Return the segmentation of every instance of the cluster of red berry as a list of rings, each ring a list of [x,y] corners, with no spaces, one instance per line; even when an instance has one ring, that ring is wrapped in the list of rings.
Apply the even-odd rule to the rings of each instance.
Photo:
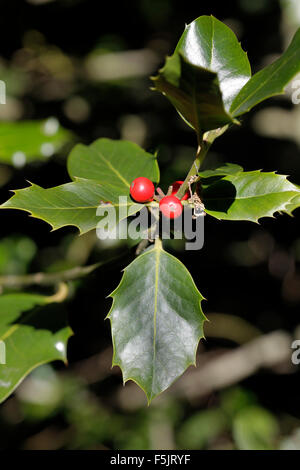
[[[172,184],[172,191],[170,195],[165,196],[160,199],[159,204],[160,209],[163,215],[171,219],[174,219],[180,216],[183,210],[183,207],[181,201],[188,199],[189,195],[188,190],[180,201],[176,194],[183,181],[177,181]],[[148,178],[144,177],[138,177],[132,181],[130,188],[130,193],[132,198],[137,202],[143,203],[148,202],[153,200],[155,191],[155,188],[152,182]]]

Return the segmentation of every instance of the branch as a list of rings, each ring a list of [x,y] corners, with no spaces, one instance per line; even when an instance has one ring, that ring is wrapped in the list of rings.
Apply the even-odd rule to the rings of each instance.
[[[198,401],[217,391],[233,385],[254,374],[262,368],[268,368],[278,373],[293,372],[291,361],[291,348],[292,338],[286,331],[274,331],[274,332],[258,337],[239,347],[228,351],[219,351],[218,355],[208,352],[198,356],[198,368],[190,368],[184,376],[171,386],[168,393],[192,401]],[[145,405],[145,398],[143,393],[134,383],[128,383],[125,388],[119,389],[116,395],[117,404],[125,409],[133,410]],[[155,400],[163,400],[165,395],[160,396]]]
[[[181,200],[188,188],[189,182],[191,177],[198,174],[199,169],[205,158],[207,154],[210,147],[216,138],[220,136],[228,129],[228,125],[211,131],[204,134],[203,141],[198,136],[198,147],[195,159],[183,184],[179,188],[176,196]]]

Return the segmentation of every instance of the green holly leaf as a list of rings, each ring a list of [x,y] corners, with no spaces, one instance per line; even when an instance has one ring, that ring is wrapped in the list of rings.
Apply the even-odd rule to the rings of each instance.
[[[66,356],[67,342],[72,333],[71,329],[66,324],[66,314],[58,305],[49,305],[50,298],[39,295],[20,293],[13,294],[5,294],[0,297],[0,342],[3,359],[0,363],[0,402],[4,401],[14,390],[29,372],[38,366],[56,360],[67,361]]]
[[[14,191],[15,195],[9,200],[0,206],[4,209],[18,209],[27,211],[34,217],[42,219],[51,225],[54,230],[65,226],[72,225],[77,227],[81,234],[95,228],[102,218],[108,215],[97,215],[97,209],[106,209],[110,206],[116,208],[116,221],[121,220],[139,211],[144,205],[133,202],[129,195],[130,184],[137,176],[145,176],[155,182],[159,181],[159,171],[156,157],[146,152],[133,143],[125,141],[115,141],[108,139],[99,139],[88,147],[79,144],[74,148],[69,157],[68,164],[69,172],[73,182],[47,189],[34,184],[26,188]],[[118,199],[122,196],[122,201]]]
[[[146,152],[133,142],[112,140],[106,138],[102,138],[95,141],[89,147],[79,144],[71,151],[68,161],[68,170],[72,179],[79,178],[95,181],[106,186],[113,186],[120,196],[129,194],[130,185],[133,179],[140,176],[146,177],[155,182],[159,182],[159,170],[156,158],[154,155]]]
[[[138,384],[145,392],[149,402],[168,387],[177,378],[184,372],[189,365],[195,364],[196,351],[199,341],[203,336],[203,325],[205,317],[201,309],[202,296],[197,289],[189,272],[180,261],[162,249],[161,243],[157,241],[154,247],[146,251],[136,259],[124,270],[124,274],[120,284],[112,294],[113,304],[108,316],[111,322],[114,350],[113,365],[118,365],[122,369],[124,382],[132,380]]]
[[[212,16],[201,16],[186,27],[185,31],[180,39],[173,55],[167,59],[165,66],[160,70],[158,76],[152,78],[155,89],[163,93],[170,100],[184,120],[201,135],[206,131],[217,128],[236,121],[229,111],[235,98],[251,76],[251,70],[247,55],[242,49],[234,33],[225,25]]]
[[[118,193],[111,187],[105,187],[92,181],[78,179],[71,183],[47,189],[42,188],[34,184],[26,188],[14,191],[15,195],[1,206],[1,208],[23,210],[29,212],[33,217],[41,219],[50,224],[53,230],[70,225],[77,227],[81,234],[85,233],[95,228],[102,218],[108,216],[104,211],[102,216],[97,215],[97,210],[102,208],[104,210],[110,207],[114,207],[116,211],[116,222],[136,213],[144,206],[134,202],[128,197],[124,197],[120,202]]]
[[[236,117],[245,113],[252,109],[255,105],[272,96],[284,93],[284,89],[297,73],[300,72],[300,28],[299,28],[287,50],[283,53],[279,59],[265,68],[255,74],[246,84],[241,90],[234,100],[230,108],[231,114]]]
[[[207,131],[227,124],[234,121],[225,110],[218,80],[217,74],[189,63],[185,59],[180,53],[176,53],[171,57],[167,58],[164,68],[159,71],[159,75],[152,79],[156,90],[162,92],[170,101],[187,124],[191,127],[200,135]]]
[[[54,154],[62,148],[62,146],[73,139],[72,134],[60,125],[56,118],[48,118],[50,119],[39,121],[3,122],[0,123],[0,161],[4,163],[11,164],[17,167],[21,167],[30,161],[46,159]]]
[[[205,179],[203,182],[203,200],[207,213],[218,219],[227,220],[246,220],[256,222],[263,217],[273,217],[275,212],[288,210],[289,206],[296,196],[299,197],[299,188],[295,185],[288,181],[286,175],[279,175],[273,172],[262,172],[258,170],[247,172],[239,172],[212,179],[212,183],[205,184]]]

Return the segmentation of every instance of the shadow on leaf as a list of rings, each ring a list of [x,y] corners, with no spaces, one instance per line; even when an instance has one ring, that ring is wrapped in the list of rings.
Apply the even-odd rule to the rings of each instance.
[[[218,212],[222,212],[227,213],[230,207],[233,203],[236,197],[236,188],[231,182],[220,179],[213,178],[215,180],[212,184],[203,187],[203,191],[202,198],[203,196],[203,201],[207,210]],[[206,183],[208,182],[207,178]]]

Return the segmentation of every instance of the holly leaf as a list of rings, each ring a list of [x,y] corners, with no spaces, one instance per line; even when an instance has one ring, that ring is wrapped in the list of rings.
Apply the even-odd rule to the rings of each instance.
[[[111,295],[113,303],[108,316],[111,322],[114,350],[113,365],[118,365],[122,369],[124,382],[132,380],[138,384],[144,391],[149,402],[163,391],[191,365],[195,365],[195,359],[196,351],[199,341],[203,336],[203,325],[205,318],[201,308],[202,295],[198,291],[190,274],[180,261],[162,249],[161,243],[157,241],[154,247],[146,251],[132,262],[125,270],[121,282],[117,288]]]
[[[66,314],[58,305],[49,305],[49,298],[44,296],[22,293],[5,294],[0,297],[0,339],[5,360],[0,362],[0,403],[4,401],[15,389],[28,373],[38,366],[56,360],[67,362],[66,356],[67,342],[72,333],[71,329],[66,324]]]
[[[297,186],[288,181],[286,175],[279,175],[274,172],[263,172],[258,171],[242,172],[227,175],[221,178],[212,179],[212,183],[203,184],[203,192],[202,197],[207,213],[218,219],[225,220],[246,220],[256,222],[263,217],[273,217],[275,212],[288,210],[289,206],[295,197],[299,195],[299,190]]]
[[[69,156],[68,165],[69,173],[74,182],[51,188],[46,189],[34,184],[26,188],[14,191],[15,195],[9,200],[0,206],[5,209],[18,209],[27,211],[34,217],[42,219],[51,225],[53,230],[70,225],[76,226],[81,234],[96,228],[102,217],[107,217],[103,210],[113,206],[116,210],[116,223],[137,212],[144,206],[136,203],[129,197],[129,191],[132,180],[139,176],[145,176],[155,182],[159,181],[159,170],[156,157],[146,152],[133,143],[125,141],[115,141],[108,139],[99,139],[88,147],[80,144],[75,147]],[[110,228],[114,228],[112,223]]]
[[[210,169],[198,172],[198,175],[203,179],[209,178],[211,177],[222,176],[239,173],[239,172],[243,171],[243,169],[240,165],[236,164],[229,163],[225,163],[224,165],[219,167],[215,169]]]
[[[112,224],[109,228],[113,228],[118,222],[137,212],[144,206],[133,202],[130,198],[125,196],[120,200],[117,192],[111,187],[105,187],[92,181],[79,179],[74,182],[51,188],[46,189],[34,184],[26,188],[14,191],[15,195],[1,206],[1,208],[8,209],[19,209],[29,212],[33,217],[41,219],[50,224],[53,230],[70,225],[77,227],[81,234],[85,233],[95,228],[102,218],[107,216],[110,207],[115,208],[115,220],[116,224]],[[104,209],[101,216],[99,210]]]
[[[217,128],[233,122],[237,122],[229,112],[232,102],[251,76],[251,70],[247,55],[242,49],[234,33],[224,24],[212,16],[201,16],[186,27],[185,31],[180,39],[173,55],[167,59],[165,66],[160,70],[157,76],[152,78],[155,89],[161,92],[170,100],[184,120],[200,135],[209,130]]]
[[[73,139],[72,134],[61,126],[56,118],[50,118],[46,120],[31,121],[11,122],[0,122],[0,161],[4,163],[13,165],[16,167],[22,167],[27,163],[34,160],[42,160],[51,156],[61,149],[65,144]]]
[[[279,59],[265,68],[255,74],[246,84],[241,90],[234,100],[230,108],[231,114],[236,117],[245,113],[252,109],[255,105],[272,96],[284,93],[284,89],[297,73],[300,72],[300,28],[299,28],[287,50],[283,53]]]
[[[137,177],[144,176],[155,182],[159,182],[159,170],[156,158],[154,155],[146,152],[133,142],[112,140],[105,138],[101,138],[92,143],[89,147],[81,144],[76,145],[70,154],[68,161],[68,170],[72,179],[81,178],[94,181],[106,186],[113,186],[116,192],[121,195],[128,195],[131,182]]]
[[[270,450],[275,449],[279,434],[279,427],[277,419],[267,410],[259,406],[253,405],[241,410],[234,419],[233,422],[232,429],[234,441],[239,450]]]

